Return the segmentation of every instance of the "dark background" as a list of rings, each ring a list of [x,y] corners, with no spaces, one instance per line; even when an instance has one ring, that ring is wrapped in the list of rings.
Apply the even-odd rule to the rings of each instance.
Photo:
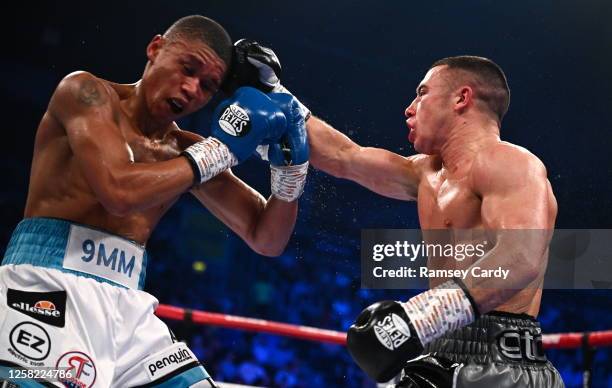
[[[612,3],[604,1],[541,1],[476,1],[405,2],[397,1],[224,2],[220,1],[127,2],[117,3],[77,2],[18,3],[15,10],[3,10],[0,89],[3,129],[0,168],[5,181],[0,192],[0,246],[3,251],[14,225],[21,219],[25,202],[35,130],[55,86],[66,73],[80,69],[117,82],[133,83],[140,77],[146,61],[145,46],[155,33],[161,33],[178,17],[196,13],[212,17],[226,27],[234,40],[248,36],[274,48],[284,65],[283,83],[317,114],[361,144],[381,147],[406,155],[415,153],[407,140],[403,112],[414,96],[414,89],[432,62],[448,55],[469,54],[490,57],[506,71],[513,97],[501,133],[504,139],[528,148],[545,162],[559,205],[558,228],[611,228],[611,171],[609,110],[612,105]],[[164,303],[345,331],[362,308],[378,299],[408,299],[414,292],[359,290],[359,235],[362,228],[417,228],[416,204],[382,198],[352,183],[311,170],[295,233],[284,255],[277,259],[259,257],[187,195],[164,218],[149,243],[150,263],[146,288]],[[284,387],[354,387],[371,385],[349,359],[344,348],[222,329],[171,324],[181,337],[186,338],[213,376],[221,380]],[[545,291],[540,317],[545,332],[580,331],[612,328],[610,291],[553,291]],[[548,351],[569,387],[580,385],[581,353],[577,351]],[[269,195],[269,173],[266,164],[254,158],[234,171],[264,195]],[[609,348],[597,353],[594,375],[595,387],[612,386],[612,356]],[[210,107],[180,123],[183,128],[207,134]],[[206,271],[193,271],[193,261],[204,261]]]

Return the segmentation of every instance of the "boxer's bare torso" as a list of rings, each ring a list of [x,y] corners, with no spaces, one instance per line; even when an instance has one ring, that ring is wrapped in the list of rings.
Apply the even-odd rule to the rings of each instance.
[[[87,72],[76,72],[65,77],[56,88],[37,131],[25,217],[52,217],[65,219],[105,230],[140,243],[145,244],[159,220],[180,195],[189,191],[215,216],[239,236],[254,250],[262,255],[275,256],[282,252],[291,234],[297,214],[297,201],[287,202],[273,198],[268,200],[237,177],[228,169],[205,182],[194,186],[194,172],[187,158],[178,155],[186,148],[204,138],[200,135],[179,129],[175,121],[199,110],[210,101],[221,85],[227,66],[207,44],[199,40],[178,38],[171,41],[157,34],[146,47],[148,60],[141,79],[136,84],[122,85],[103,80]]]
[[[53,99],[37,130],[25,216],[30,217],[44,216],[66,219],[110,231],[138,242],[145,242],[160,219],[176,198],[153,207],[123,215],[112,214],[104,207],[87,181],[83,169],[74,156],[66,130],[53,113],[54,103],[79,103],[62,101]],[[111,152],[121,152],[133,163],[164,161],[177,157],[181,150],[202,137],[186,131],[182,131],[173,123],[167,127],[160,139],[146,136],[131,120],[129,112],[125,105],[127,99],[134,89],[134,85],[118,85],[96,78],[81,75],[78,99],[93,104],[110,104],[113,114],[113,120],[124,142],[123,149],[116,149]]]
[[[203,184],[194,187],[191,167],[185,158],[177,157],[182,150],[203,138],[197,134],[179,129],[171,118],[176,116],[161,97],[157,107],[157,115],[164,118],[154,131],[148,131],[136,122],[138,84],[122,85],[102,80],[88,73],[72,73],[60,83],[39,126],[36,136],[25,217],[52,217],[65,219],[102,229],[140,243],[145,244],[159,220],[180,195],[189,191],[214,215],[236,233],[254,250],[264,255],[276,255],[284,249],[295,221],[297,205],[275,200],[269,202],[228,170]]]
[[[487,220],[483,219],[482,198],[474,187],[480,184],[473,181],[483,176],[482,171],[474,175],[472,168],[475,160],[468,160],[455,171],[451,172],[444,167],[439,157],[419,155],[420,160],[421,176],[418,185],[418,210],[420,225],[423,230],[446,229],[451,232],[444,235],[452,241],[432,241],[436,243],[468,244],[473,245],[487,241],[485,251],[494,246],[486,229],[490,229]],[[527,313],[535,317],[539,310],[543,278],[539,276],[536,280],[495,309],[515,313]],[[481,257],[475,256],[460,261],[447,258],[429,257],[428,266],[429,270],[448,269],[468,269]],[[546,193],[543,205],[546,209],[547,217],[546,224],[548,229],[553,229],[557,210],[556,201],[548,181],[544,179],[540,182]],[[486,158],[488,153],[496,152],[495,148],[515,148],[517,152],[523,152],[518,147],[504,142],[494,142],[473,158]],[[506,166],[489,166],[491,172],[507,169],[521,170],[520,161],[508,160]],[[443,278],[432,278],[429,283],[432,288],[449,279]],[[547,261],[548,249],[538,260]],[[479,169],[487,169],[486,163],[480,163]],[[534,155],[528,154],[530,158],[536,159]],[[500,288],[504,281],[499,280]]]
[[[449,168],[443,164],[441,156],[420,154],[404,157],[379,148],[362,147],[314,116],[308,123],[312,165],[335,176],[352,180],[379,194],[402,200],[417,200],[418,212],[421,229],[425,231],[435,229],[449,231],[442,234],[447,241],[431,241],[424,235],[428,243],[474,244],[486,241],[485,252],[495,247],[495,230],[539,230],[545,233],[534,233],[537,247],[547,246],[547,234],[554,228],[557,206],[544,166],[537,157],[522,148],[500,140],[499,135],[491,132],[473,141],[468,135],[456,143]],[[466,279],[472,292],[486,312],[492,309],[514,313],[526,313],[535,316],[539,311],[544,270],[548,254],[547,248],[542,252],[537,248],[516,259],[515,252],[508,252],[507,257],[499,246],[495,257],[484,255],[482,267],[511,269],[515,278],[504,280],[492,278],[484,282],[479,279]],[[483,256],[458,261],[448,258],[428,257],[429,270],[466,270]],[[434,287],[446,281],[447,277],[429,278],[430,286]],[[525,284],[525,279],[531,279],[537,273],[534,279]],[[510,289],[503,288],[512,284]]]

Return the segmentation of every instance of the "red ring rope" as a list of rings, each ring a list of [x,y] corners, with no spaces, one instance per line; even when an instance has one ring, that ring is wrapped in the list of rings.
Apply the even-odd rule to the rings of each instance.
[[[346,344],[346,334],[342,332],[311,327],[250,318],[188,309],[167,305],[159,305],[155,312],[158,317],[173,320],[187,320],[196,324],[218,326],[279,335],[307,340],[344,345]],[[577,348],[583,346],[583,336],[588,335],[588,345],[593,347],[604,346],[612,346],[612,330],[598,332],[580,333],[567,333],[547,334],[543,335],[543,346],[548,349]]]

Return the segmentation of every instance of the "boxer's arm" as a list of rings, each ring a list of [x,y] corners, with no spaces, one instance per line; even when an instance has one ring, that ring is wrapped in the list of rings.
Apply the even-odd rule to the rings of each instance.
[[[389,197],[402,200],[416,200],[418,191],[418,185],[421,175],[420,171],[425,161],[426,156],[418,155],[404,157],[383,149],[370,147],[361,147],[345,135],[313,115],[307,122],[307,126],[310,149],[310,164],[316,168],[337,177],[351,180],[379,194]]]
[[[191,193],[213,214],[247,243],[251,249],[262,255],[269,256],[279,256],[284,250],[293,231],[297,215],[298,201],[286,202],[272,196],[267,200],[260,194],[238,178],[229,171],[225,171],[209,181],[192,189]]]
[[[92,75],[87,73],[73,73],[62,80],[53,95],[49,104],[48,111],[65,128],[71,149],[89,185],[102,205],[112,214],[123,215],[169,202],[190,188],[193,183],[193,171],[186,158],[177,158],[167,161],[151,163],[134,163],[131,152],[119,128],[116,109],[112,104],[110,94],[102,83]]]
[[[503,280],[470,276],[463,280],[455,278],[416,296],[405,302],[385,301],[373,304],[363,311],[348,331],[347,346],[352,357],[367,374],[380,382],[385,382],[398,374],[407,361],[422,353],[425,345],[445,334],[471,323],[481,314],[490,311],[530,283],[536,287],[545,265],[544,258],[554,225],[556,205],[550,203],[552,197],[544,166],[532,155],[515,147],[504,145],[496,148],[485,157],[475,161],[472,167],[471,183],[476,195],[482,198],[482,220],[487,232],[497,237],[496,246],[475,264],[483,269],[495,269],[500,266],[511,270],[510,279]],[[393,328],[393,336],[389,337],[386,327]],[[380,337],[383,331],[390,339]],[[526,234],[520,231],[530,229]]]
[[[245,241],[255,252],[267,256],[278,256],[283,252],[293,231],[297,215],[298,201],[286,202],[272,196],[267,200],[259,193],[237,177],[231,171],[227,170],[208,181],[193,188],[191,192],[208,210]],[[194,143],[202,140],[203,136],[187,131],[179,131],[179,147],[185,148]]]
[[[493,270],[500,267],[509,271],[507,279],[475,277],[470,272],[464,282],[478,307],[480,313],[486,313],[509,299],[523,288],[542,286],[538,282],[545,271],[548,245],[552,236],[556,214],[556,203],[547,179],[545,167],[536,157],[526,151],[510,145],[499,145],[484,158],[478,158],[473,167],[472,184],[476,193],[482,198],[481,213],[483,225],[491,239],[495,240],[495,246],[472,266],[487,270]]]

